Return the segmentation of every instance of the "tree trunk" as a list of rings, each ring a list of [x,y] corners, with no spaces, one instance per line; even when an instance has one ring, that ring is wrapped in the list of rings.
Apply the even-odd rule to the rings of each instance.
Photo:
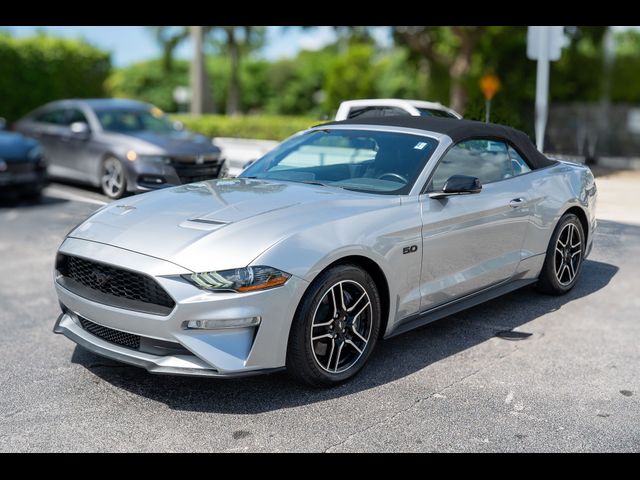
[[[461,35],[461,47],[454,59],[449,69],[451,81],[450,96],[450,107],[459,113],[463,115],[466,108],[468,99],[465,87],[462,82],[470,69],[473,50],[475,42],[469,35]]]
[[[227,45],[231,63],[231,67],[229,89],[227,98],[226,111],[226,115],[236,115],[240,114],[240,81],[239,77],[240,61],[240,56],[239,47],[235,35],[235,27],[231,26],[229,27],[225,27],[227,34]]]
[[[215,113],[215,105],[212,98],[212,94],[206,68],[203,47],[204,34],[202,26],[191,26],[192,39],[194,46],[194,54],[191,66],[191,90],[192,94],[191,105],[191,113],[195,115],[199,115],[203,113]]]

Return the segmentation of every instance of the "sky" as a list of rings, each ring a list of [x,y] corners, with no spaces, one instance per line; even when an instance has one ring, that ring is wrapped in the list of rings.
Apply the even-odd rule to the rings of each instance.
[[[144,26],[15,26],[7,28],[11,34],[18,37],[30,36],[34,34],[40,29],[49,34],[70,38],[84,38],[98,47],[112,52],[112,63],[117,67],[126,66],[136,62],[158,57],[162,51],[152,35]],[[336,36],[332,26],[322,26],[305,30],[295,27],[267,26],[265,47],[259,54],[267,60],[274,60],[293,57],[301,50],[317,50],[334,41]],[[381,46],[390,46],[391,40],[388,31],[385,27],[377,27],[372,30],[374,38]],[[175,53],[177,58],[189,58],[191,54],[189,41],[182,43]],[[640,27],[614,26],[614,30],[638,29]]]
[[[112,52],[112,62],[116,67],[120,67],[151,58],[158,57],[161,51],[152,34],[143,26],[17,26],[8,28],[11,34],[17,37],[31,36],[40,29],[49,34],[70,38],[84,38],[98,47]],[[316,50],[330,43],[336,39],[333,27],[327,26],[305,30],[295,27],[286,28],[275,26],[267,27],[265,47],[260,53],[263,58],[270,60],[293,57],[301,50]],[[374,37],[382,44],[388,44],[390,40],[384,29],[374,29]],[[184,42],[175,53],[177,58],[186,58],[190,56],[189,42]]]

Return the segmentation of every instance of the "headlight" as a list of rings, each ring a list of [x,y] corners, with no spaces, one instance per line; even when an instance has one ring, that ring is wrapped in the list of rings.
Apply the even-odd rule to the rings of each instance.
[[[29,160],[38,160],[42,158],[43,156],[43,151],[41,147],[39,146],[34,146],[27,154],[27,156]]]
[[[183,277],[198,287],[206,290],[221,291],[225,291],[248,292],[272,288],[284,285],[291,276],[290,274],[268,266],[255,266],[228,270],[199,273],[195,273],[191,275],[183,275]]]

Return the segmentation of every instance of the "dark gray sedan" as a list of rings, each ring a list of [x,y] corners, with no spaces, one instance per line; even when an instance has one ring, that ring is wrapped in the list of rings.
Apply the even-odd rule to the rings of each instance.
[[[83,99],[51,102],[35,110],[16,123],[15,130],[40,141],[49,160],[49,174],[54,177],[78,181],[100,187],[105,194],[114,199],[120,198],[127,192],[138,192],[221,177],[225,175],[225,166],[219,149],[206,137],[186,131],[181,126],[170,121],[159,108],[146,103],[122,99]]]

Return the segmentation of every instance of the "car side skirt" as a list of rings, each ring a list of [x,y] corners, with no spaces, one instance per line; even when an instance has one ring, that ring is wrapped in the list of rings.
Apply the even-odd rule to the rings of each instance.
[[[438,306],[420,313],[408,317],[398,322],[394,329],[384,336],[385,339],[393,337],[451,315],[498,297],[536,282],[538,278],[526,279],[509,280],[490,287],[458,299]]]

